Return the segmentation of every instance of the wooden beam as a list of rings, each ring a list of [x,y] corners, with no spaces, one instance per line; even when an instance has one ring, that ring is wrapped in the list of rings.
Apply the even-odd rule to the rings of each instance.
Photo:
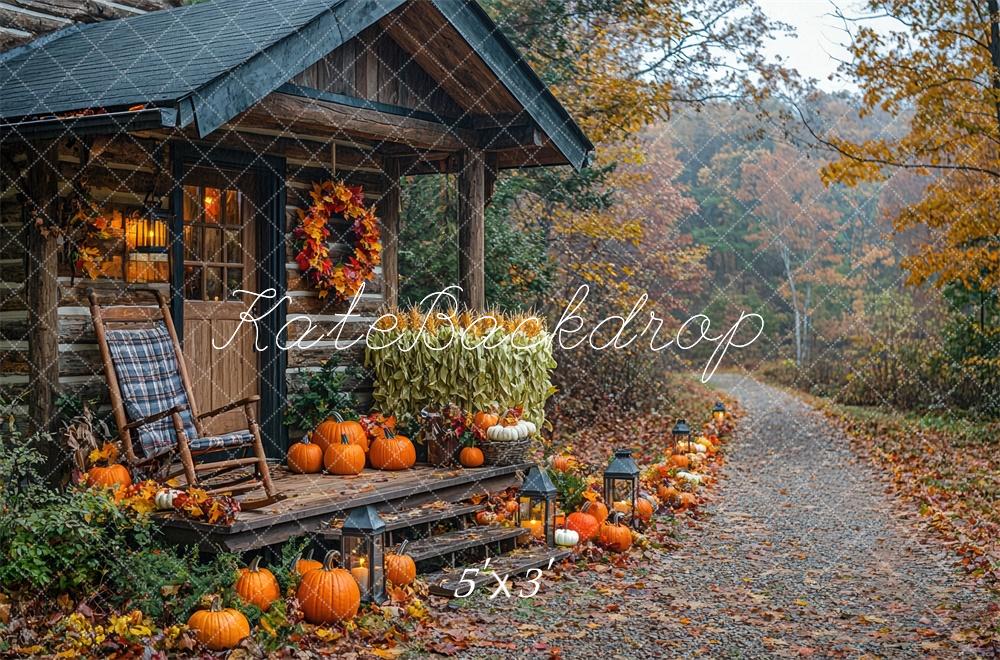
[[[485,308],[485,154],[480,148],[466,150],[462,152],[462,168],[459,173],[458,183],[459,265],[459,283],[462,287],[461,300],[468,309],[481,310]]]
[[[476,132],[424,120],[353,107],[330,101],[298,97],[282,93],[275,93],[268,96],[232,124],[237,128],[242,124],[289,130],[304,130],[320,134],[346,134],[379,141],[405,144],[414,148],[453,151],[458,151],[468,146],[478,144],[478,137]]]
[[[58,330],[59,287],[58,280],[58,248],[56,232],[44,230],[45,226],[58,226],[62,219],[58,217],[58,191],[59,173],[57,161],[57,146],[55,142],[35,142],[29,157],[29,164],[25,184],[28,223],[26,289],[29,334],[28,356],[31,378],[29,412],[33,432],[49,432],[53,424],[54,406],[59,379]],[[50,466],[54,468],[55,447],[44,447],[50,461]]]
[[[380,214],[382,225],[382,269],[384,284],[384,301],[391,308],[395,308],[398,304],[399,281],[398,258],[398,244],[400,225],[400,206],[401,202],[399,185],[400,171],[400,163],[398,159],[390,158],[385,160],[383,165],[386,181],[386,187],[381,202]]]

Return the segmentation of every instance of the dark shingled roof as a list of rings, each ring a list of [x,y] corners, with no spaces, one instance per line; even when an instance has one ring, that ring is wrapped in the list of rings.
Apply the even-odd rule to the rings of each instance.
[[[406,0],[217,0],[122,19],[68,27],[0,55],[0,120],[39,118],[91,108],[119,109],[141,104],[162,106],[166,125],[186,126],[194,122],[203,137],[399,6]],[[460,21],[464,37],[478,49],[490,45],[489,53],[481,52],[490,67],[575,167],[583,165],[593,145],[474,0],[417,0],[433,2],[451,22]]]

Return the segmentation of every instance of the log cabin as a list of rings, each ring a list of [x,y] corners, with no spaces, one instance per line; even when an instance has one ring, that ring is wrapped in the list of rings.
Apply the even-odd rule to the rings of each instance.
[[[255,393],[261,397],[258,414],[269,456],[282,457],[290,439],[281,417],[288,391],[333,354],[332,341],[283,352],[275,344],[294,340],[300,325],[285,326],[288,315],[304,315],[321,332],[342,322],[358,337],[374,319],[375,310],[397,303],[401,179],[444,172],[457,176],[460,280],[464,305],[484,307],[484,210],[500,170],[544,166],[585,167],[594,146],[476,0],[217,0],[170,8],[158,0],[68,2],[16,1],[3,19],[0,88],[0,401],[35,429],[49,429],[59,395],[107,403],[107,390],[85,293],[95,289],[106,305],[151,305],[151,290],[167,295],[201,410]],[[365,200],[377,206],[382,242],[381,264],[352,315],[345,303],[321,298],[299,272],[289,234],[313,184],[333,178],[363,187]],[[65,227],[83,198],[104,208],[115,237],[101,241],[96,273],[82,271],[57,233],[45,227]],[[224,351],[210,345],[233,334],[249,300],[233,292],[272,289],[289,300],[259,323],[261,352],[248,328]],[[341,364],[360,363],[361,351],[340,356]],[[334,240],[331,253],[340,258],[351,248]],[[333,228],[333,237],[343,236],[346,226]]]

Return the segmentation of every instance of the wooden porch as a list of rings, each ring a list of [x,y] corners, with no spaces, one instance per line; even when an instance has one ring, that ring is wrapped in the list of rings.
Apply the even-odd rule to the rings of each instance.
[[[286,499],[253,511],[241,511],[232,525],[216,525],[188,520],[169,513],[158,515],[165,536],[172,543],[197,546],[202,552],[241,551],[261,549],[305,536],[329,542],[339,540],[339,534],[330,524],[350,509],[371,504],[384,514],[391,529],[407,529],[473,513],[476,509],[458,505],[420,508],[433,503],[459,503],[479,495],[494,493],[521,482],[531,463],[509,466],[486,466],[479,468],[440,468],[420,463],[409,470],[394,472],[366,469],[358,476],[338,476],[323,474],[293,474],[280,464],[272,466],[272,477],[278,490],[287,495]]]

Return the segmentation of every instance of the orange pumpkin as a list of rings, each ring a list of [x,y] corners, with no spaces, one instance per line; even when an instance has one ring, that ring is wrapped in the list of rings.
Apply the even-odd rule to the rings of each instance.
[[[306,620],[313,624],[328,624],[350,620],[356,615],[360,605],[360,591],[357,583],[349,571],[336,566],[337,551],[332,550],[327,553],[320,569],[310,571],[302,576],[296,595]]]
[[[483,465],[485,458],[482,450],[477,447],[467,446],[462,449],[459,454],[459,461],[462,466],[468,468],[475,468]]]
[[[608,521],[601,525],[598,535],[598,544],[612,551],[621,552],[628,550],[632,543],[632,532],[627,526],[620,524],[624,514],[616,511],[610,516]]]
[[[294,570],[299,576],[303,576],[310,571],[322,568],[323,564],[319,561],[312,558],[312,551],[304,558],[299,556],[294,563]]]
[[[210,609],[197,611],[192,614],[187,623],[188,627],[195,632],[198,641],[211,650],[220,651],[233,648],[251,634],[249,622],[243,614],[234,608],[222,608],[220,597],[214,596]]]
[[[491,511],[484,510],[476,513],[475,518],[477,525],[484,526],[488,526],[494,524],[497,519],[496,514]]]
[[[264,611],[268,610],[272,603],[280,597],[280,588],[276,579],[268,568],[259,568],[260,556],[253,559],[247,568],[240,569],[239,575],[234,588],[239,597],[244,601],[254,605]]]
[[[405,586],[410,584],[414,581],[416,574],[416,568],[414,560],[408,555],[403,553],[409,541],[404,540],[395,553],[387,553],[384,560],[386,579],[390,581],[397,586]]]
[[[416,458],[415,448],[410,440],[404,436],[398,435],[387,429],[384,437],[377,438],[372,444],[369,456],[372,467],[383,470],[402,470],[410,468],[415,464]]]
[[[607,506],[603,502],[597,501],[589,501],[583,505],[581,510],[593,516],[599,525],[603,523],[607,518],[609,513]]]
[[[557,456],[554,456],[551,463],[553,469],[560,472],[567,472],[572,469],[573,461],[572,457],[564,455]]]
[[[680,492],[675,487],[662,484],[657,487],[657,496],[665,503],[671,506],[676,506],[680,504]]]
[[[654,507],[652,502],[646,496],[640,496],[636,501],[636,515],[638,519],[644,522],[649,522],[653,515],[655,507]]]
[[[512,499],[506,501],[504,505],[505,511],[509,514],[515,514],[519,508],[519,504],[517,500]]]
[[[568,515],[565,522],[565,527],[578,533],[580,538],[580,542],[585,542],[591,539],[598,532],[600,525],[594,516],[588,513],[579,510]]]
[[[341,443],[329,445],[324,454],[324,464],[329,473],[335,475],[357,475],[364,469],[365,461],[365,452],[359,444],[350,443],[346,433],[341,436]]]
[[[682,469],[686,469],[690,467],[690,460],[688,456],[684,454],[675,454],[670,457],[670,461],[673,467],[681,468]]]
[[[332,445],[338,444],[345,434],[349,442],[360,446],[364,452],[368,452],[369,448],[368,437],[362,425],[356,420],[345,421],[341,415],[335,412],[334,419],[328,419],[319,425],[312,436],[312,441],[321,447],[324,452]]]
[[[126,487],[132,484],[131,476],[127,468],[120,464],[112,464],[107,466],[97,466],[91,467],[87,473],[87,483],[92,486],[99,486],[109,488],[113,488],[117,486]]]
[[[290,472],[301,474],[310,474],[319,473],[323,467],[324,451],[319,445],[311,443],[307,436],[300,442],[293,443],[289,448],[287,455],[287,463]]]
[[[486,431],[489,427],[497,425],[499,422],[499,415],[492,413],[483,411],[475,412],[473,419],[474,424],[483,431]]]

